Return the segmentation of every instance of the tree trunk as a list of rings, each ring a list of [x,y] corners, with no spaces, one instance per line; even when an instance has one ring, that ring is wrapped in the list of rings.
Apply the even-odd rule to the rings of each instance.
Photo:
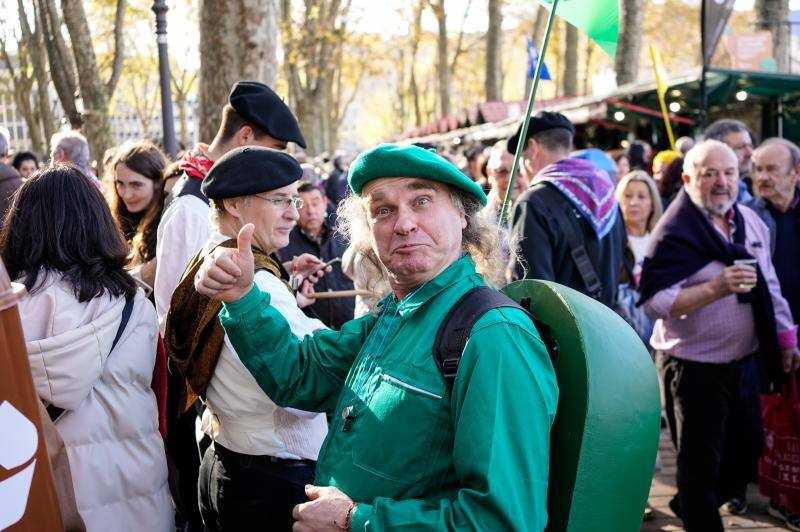
[[[409,88],[413,103],[415,123],[415,127],[420,127],[423,123],[423,115],[421,107],[417,78],[416,77],[416,65],[417,55],[421,33],[421,17],[425,0],[420,0],[417,6],[415,13],[414,23],[412,27],[412,48],[410,64],[410,71]]]
[[[82,0],[61,0],[64,21],[69,33],[78,74],[79,85],[84,107],[83,116],[85,123],[85,133],[90,146],[91,154],[97,161],[102,161],[106,150],[113,145],[113,139],[109,114],[109,97],[105,83],[101,80],[90,32]]]
[[[488,0],[488,27],[486,41],[486,58],[485,97],[486,101],[493,101],[502,100],[502,80],[501,57],[502,35],[501,31],[502,19],[502,0]]]
[[[446,22],[446,16],[444,6],[444,0],[439,0],[430,4],[438,24],[437,49],[438,87],[439,107],[439,117],[449,116],[451,107],[450,102],[450,69],[448,57],[448,42]]]
[[[44,155],[48,150],[50,140],[55,131],[55,125],[48,94],[48,78],[44,63],[46,55],[42,29],[34,13],[34,22],[36,26],[32,29],[29,24],[28,17],[23,0],[18,0],[19,17],[23,40],[31,51],[30,58],[37,86],[34,116],[38,124],[43,125],[43,145],[39,147],[38,156]]]
[[[617,85],[619,86],[637,81],[639,68],[642,42],[643,16],[644,9],[643,0],[621,0],[619,39],[615,63]]]
[[[789,72],[790,68],[790,34],[788,22],[789,16],[789,5],[788,0],[756,0],[757,26],[759,29],[771,31],[773,40],[773,53],[777,66],[779,72]]]
[[[566,28],[565,37],[564,66],[563,77],[563,96],[576,96],[578,93],[578,66],[579,30],[570,24],[565,23]]]
[[[50,75],[63,110],[72,128],[79,129],[84,121],[77,109],[75,99],[77,90],[75,78],[75,69],[73,60],[68,51],[61,32],[61,21],[54,0],[36,0],[35,7],[39,26],[43,34],[43,38],[47,52],[47,57],[50,68]]]
[[[583,95],[589,95],[591,92],[591,84],[592,60],[594,53],[595,45],[591,38],[587,37],[586,41],[585,66],[583,85]]]
[[[279,5],[277,0],[232,0],[223,2],[210,0],[201,0],[199,9],[200,15],[200,56],[201,60],[199,94],[199,139],[209,143],[216,134],[220,125],[221,111],[235,82],[241,80],[257,80],[274,88],[277,74],[278,19]]]

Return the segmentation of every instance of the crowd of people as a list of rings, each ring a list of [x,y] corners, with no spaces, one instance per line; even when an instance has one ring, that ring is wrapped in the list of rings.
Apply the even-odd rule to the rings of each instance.
[[[800,278],[794,269],[800,250],[800,148],[784,138],[758,140],[747,124],[726,118],[708,126],[703,139],[679,138],[673,149],[656,152],[644,141],[631,141],[624,150],[574,150],[575,126],[562,114],[543,111],[532,117],[527,132],[454,153],[428,145],[381,145],[357,155],[306,157],[304,136],[289,107],[265,84],[243,80],[233,86],[214,139],[185,149],[172,164],[152,140],[128,142],[104,153],[102,169],[93,169],[87,141],[77,130],[56,134],[46,163],[27,151],[9,157],[8,138],[0,132],[0,255],[11,277],[27,287],[20,311],[35,387],[67,449],[77,512],[88,530],[314,530],[419,528],[543,530],[547,521],[549,438],[559,394],[552,362],[528,314],[505,299],[477,318],[455,369],[447,373],[433,357],[439,325],[476,290],[524,279],[547,279],[573,288],[617,311],[634,329],[652,354],[661,382],[665,419],[677,451],[677,494],[669,505],[689,531],[723,530],[719,507],[737,515],[747,511],[747,485],[755,480],[763,439],[759,395],[782,384],[800,364],[796,323],[800,317]],[[800,518],[775,499],[768,509],[798,531]],[[510,188],[507,216],[501,217],[519,144],[519,172]]]

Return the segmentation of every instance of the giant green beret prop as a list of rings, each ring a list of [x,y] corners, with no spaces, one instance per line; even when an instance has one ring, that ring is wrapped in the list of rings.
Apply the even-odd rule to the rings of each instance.
[[[376,179],[386,177],[414,177],[428,179],[444,183],[464,191],[478,199],[482,205],[486,205],[487,198],[481,187],[461,172],[452,164],[442,157],[431,151],[412,145],[405,146],[386,144],[362,153],[350,166],[348,178],[349,186],[356,195],[360,195],[365,184]]]

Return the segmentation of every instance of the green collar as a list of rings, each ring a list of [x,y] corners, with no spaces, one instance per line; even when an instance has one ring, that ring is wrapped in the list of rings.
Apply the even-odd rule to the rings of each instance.
[[[392,292],[379,303],[385,313],[394,314],[395,310],[399,306],[398,314],[406,320],[428,301],[450,286],[463,279],[477,274],[474,263],[469,253],[465,253],[461,258],[455,261],[433,279],[428,281],[415,291],[399,302],[394,299]]]

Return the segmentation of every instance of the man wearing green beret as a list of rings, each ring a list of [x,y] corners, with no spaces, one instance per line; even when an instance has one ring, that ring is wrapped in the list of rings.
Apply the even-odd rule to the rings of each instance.
[[[253,285],[252,227],[244,226],[238,236],[238,249],[218,249],[207,257],[195,281],[197,291],[225,302],[219,318],[238,355],[264,391],[280,406],[333,413],[333,420],[319,455],[315,482],[305,490],[310,501],[294,507],[295,530],[543,530],[546,524],[550,429],[555,415],[558,393],[553,367],[541,339],[527,315],[518,308],[495,308],[482,315],[472,328],[453,382],[444,379],[433,356],[434,339],[444,318],[462,296],[495,273],[501,262],[497,230],[477,214],[487,199],[481,189],[444,159],[419,147],[383,145],[362,154],[351,166],[348,182],[353,193],[340,209],[342,228],[360,252],[373,251],[393,290],[372,313],[344,324],[340,331],[320,331],[299,341],[291,332],[282,316],[270,305],[270,297]]]

